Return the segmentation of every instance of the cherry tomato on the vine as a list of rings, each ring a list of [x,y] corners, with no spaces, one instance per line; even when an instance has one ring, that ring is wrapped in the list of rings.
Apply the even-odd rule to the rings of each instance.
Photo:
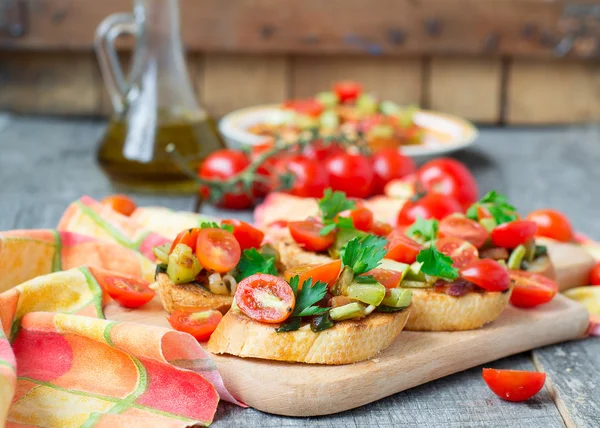
[[[463,163],[450,158],[438,158],[426,163],[417,170],[417,178],[423,185],[427,191],[434,192],[451,197],[457,201],[461,206],[464,211],[478,200],[478,189],[477,184],[473,176]]]
[[[325,165],[329,178],[329,185],[335,190],[343,191],[349,197],[365,198],[369,196],[371,191],[374,175],[372,164],[369,158],[361,154],[340,153],[327,159]]]
[[[321,165],[317,162],[312,161],[300,155],[291,155],[280,158],[276,169],[278,174],[290,173],[295,177],[291,188],[284,191],[294,195],[304,197],[321,198],[325,189],[328,185],[327,173]]]
[[[308,159],[315,161],[324,161],[328,158],[334,155],[339,154],[344,152],[343,148],[340,145],[333,142],[329,143],[326,143],[322,140],[316,140],[307,145],[304,149],[302,154]]]
[[[388,148],[375,152],[372,158],[374,173],[373,194],[382,194],[387,183],[393,180],[402,178],[416,171],[416,164],[411,158],[400,153],[399,148]]]
[[[567,217],[558,211],[550,209],[540,209],[527,214],[526,219],[537,224],[537,236],[542,236],[565,242],[570,242],[573,238],[573,229]]]
[[[411,225],[420,217],[427,219],[434,218],[440,220],[449,215],[461,211],[461,205],[450,197],[434,193],[429,193],[415,201],[409,199],[398,213],[397,222],[398,225]]]
[[[500,370],[488,368],[484,368],[482,374],[484,380],[490,389],[499,397],[505,400],[516,402],[527,400],[539,392],[544,385],[546,378],[546,373],[512,370]]]

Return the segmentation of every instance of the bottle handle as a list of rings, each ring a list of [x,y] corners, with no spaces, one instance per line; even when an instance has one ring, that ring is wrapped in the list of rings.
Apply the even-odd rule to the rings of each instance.
[[[130,85],[124,75],[115,46],[116,39],[123,34],[136,35],[138,31],[138,26],[132,14],[126,13],[120,13],[111,15],[104,19],[98,27],[96,32],[94,44],[102,75],[110,97],[115,112],[119,113],[123,111],[126,98]]]

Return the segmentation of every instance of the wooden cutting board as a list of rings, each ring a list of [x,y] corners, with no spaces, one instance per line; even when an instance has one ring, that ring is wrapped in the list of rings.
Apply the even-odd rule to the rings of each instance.
[[[231,393],[252,407],[265,412],[293,416],[313,416],[335,413],[360,406],[413,387],[499,358],[551,344],[582,337],[587,329],[589,317],[584,307],[559,294],[551,303],[535,309],[525,310],[509,306],[497,320],[481,329],[463,332],[402,332],[389,348],[373,359],[351,365],[331,366],[276,362],[256,359],[244,359],[233,356],[214,355],[213,359]],[[170,327],[159,301],[155,299],[143,308],[134,310],[125,309],[113,302],[104,309],[107,319]],[[569,284],[581,277],[581,270],[588,266],[577,257],[579,248],[558,247],[558,253],[565,256],[556,265],[558,277]],[[550,244],[552,253],[556,253],[554,244]]]

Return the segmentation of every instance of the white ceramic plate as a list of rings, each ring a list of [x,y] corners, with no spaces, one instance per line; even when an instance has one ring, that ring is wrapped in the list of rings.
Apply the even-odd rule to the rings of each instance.
[[[462,149],[474,143],[478,135],[476,127],[468,121],[452,115],[432,111],[422,110],[415,113],[414,122],[425,129],[424,143],[420,145],[402,146],[402,153],[414,157],[422,157],[438,155],[455,151]],[[247,130],[252,126],[259,123],[281,123],[285,117],[285,112],[276,105],[263,105],[236,110],[224,116],[219,123],[219,129],[224,137],[227,144],[230,148],[239,148],[250,145],[259,144],[266,138],[252,134]]]

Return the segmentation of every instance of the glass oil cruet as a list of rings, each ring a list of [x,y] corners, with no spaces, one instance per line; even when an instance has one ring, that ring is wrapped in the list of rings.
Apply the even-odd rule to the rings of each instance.
[[[180,33],[178,0],[135,0],[133,14],[123,13],[112,15],[106,18],[97,29],[95,46],[102,73],[114,111],[104,135],[99,143],[97,157],[100,165],[115,184],[138,190],[177,192],[192,192],[196,187],[192,179],[182,173],[166,152],[167,145],[173,143],[177,152],[187,160],[191,168],[196,169],[199,162],[210,153],[223,145],[212,120],[198,104],[187,72]],[[116,39],[123,34],[134,35],[135,41],[131,70],[126,78],[120,64],[115,45]]]

